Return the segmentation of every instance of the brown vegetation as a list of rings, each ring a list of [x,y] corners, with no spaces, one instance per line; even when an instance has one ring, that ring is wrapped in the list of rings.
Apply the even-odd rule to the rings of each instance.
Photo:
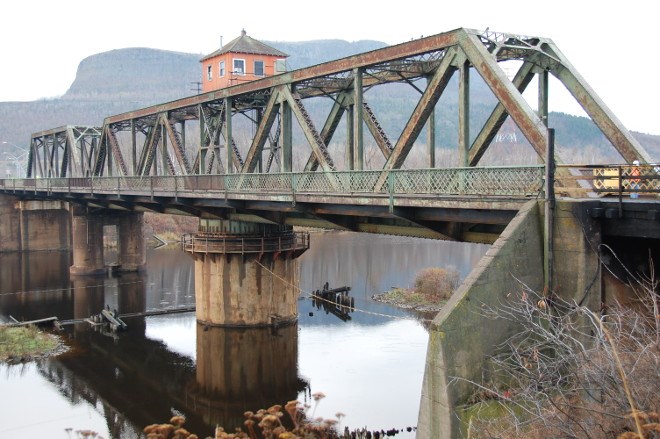
[[[522,324],[522,331],[508,340],[502,354],[493,358],[495,386],[481,386],[472,402],[478,401],[467,412],[469,436],[473,438],[536,438],[555,437],[588,438],[660,438],[660,420],[658,414],[660,399],[660,381],[657,376],[660,360],[660,319],[656,280],[650,278],[635,285],[636,305],[615,305],[597,314],[579,304],[564,302],[554,297],[541,296],[527,289],[512,302],[486,313],[490,317],[509,319]]]

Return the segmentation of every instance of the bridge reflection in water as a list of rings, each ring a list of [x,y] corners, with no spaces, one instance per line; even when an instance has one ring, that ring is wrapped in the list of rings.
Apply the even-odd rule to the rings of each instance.
[[[20,379],[10,379],[5,366],[0,366],[0,389],[26,394],[26,405],[3,403],[9,418],[0,430],[27,431],[20,427],[38,422],[33,436],[53,431],[51,420],[62,416],[61,427],[92,428],[110,437],[134,437],[143,426],[168,419],[175,410],[187,414],[190,431],[210,435],[216,423],[227,426],[242,422],[242,412],[297,398],[304,400],[305,383],[311,391],[322,391],[328,394],[316,411],[316,416],[331,417],[340,410],[348,415],[343,422],[351,428],[365,426],[380,428],[415,426],[427,339],[424,328],[414,321],[387,318],[380,313],[403,317],[409,314],[370,300],[370,295],[394,285],[408,286],[418,268],[433,265],[454,265],[464,276],[486,250],[486,246],[347,233],[316,233],[311,237],[316,245],[301,260],[301,286],[308,292],[330,281],[333,286],[349,286],[358,307],[371,313],[354,312],[352,322],[345,323],[312,307],[311,301],[300,301],[300,323],[273,333],[269,329],[237,330],[197,327],[193,313],[126,319],[130,329],[115,340],[110,332],[95,331],[87,325],[65,328],[74,350],[33,367]],[[62,319],[83,318],[107,305],[124,313],[194,304],[192,259],[179,250],[149,250],[146,273],[80,278],[68,275],[68,252],[29,252],[0,255],[0,270],[11,266],[13,275],[0,277],[0,314],[21,317],[56,315]],[[48,265],[50,274],[43,279],[26,269]],[[35,402],[49,401],[48,407],[40,410]],[[79,420],[70,418],[73,413],[82,413]],[[16,387],[9,380],[22,383]]]

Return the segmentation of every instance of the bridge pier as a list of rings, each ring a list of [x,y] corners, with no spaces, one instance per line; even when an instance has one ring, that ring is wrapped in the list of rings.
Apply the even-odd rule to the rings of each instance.
[[[142,232],[143,220],[143,214],[132,212],[117,212],[109,213],[105,211],[98,213],[91,212],[84,206],[75,206],[72,211],[73,264],[70,269],[70,273],[74,275],[95,275],[105,273],[106,269],[104,261],[103,243],[103,225],[116,225],[118,230],[118,261],[117,271],[139,271],[144,269],[146,261],[146,243]]]
[[[73,264],[70,268],[70,273],[74,275],[96,275],[105,273],[105,268],[103,254],[103,220],[101,216],[88,213],[86,208],[81,206],[74,206],[72,210],[72,239],[73,245],[72,260]]]
[[[19,251],[68,250],[70,246],[70,226],[69,213],[67,209],[67,203],[59,201],[25,201],[9,195],[0,195],[0,202],[0,247],[0,251]]]
[[[293,232],[291,226],[284,226],[223,220],[211,220],[201,219],[199,233],[184,240],[184,249],[191,254],[195,262],[196,317],[199,323],[220,326],[267,326],[291,323],[297,320],[298,278],[298,267],[296,258],[309,248],[309,234]]]

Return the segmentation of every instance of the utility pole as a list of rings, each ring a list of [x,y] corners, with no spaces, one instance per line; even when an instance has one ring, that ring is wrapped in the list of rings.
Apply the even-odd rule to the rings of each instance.
[[[191,88],[192,91],[196,91],[198,95],[199,94],[201,93],[201,88],[202,82],[196,81],[198,82],[191,82],[191,85],[195,86],[195,88]]]

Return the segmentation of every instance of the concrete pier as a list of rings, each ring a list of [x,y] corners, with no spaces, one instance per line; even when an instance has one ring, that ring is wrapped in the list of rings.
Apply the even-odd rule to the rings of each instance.
[[[85,207],[75,206],[72,210],[73,265],[70,269],[70,273],[76,275],[98,275],[106,272],[103,249],[103,226],[108,225],[117,226],[118,236],[118,261],[117,271],[127,272],[144,270],[146,260],[146,245],[142,230],[143,226],[143,214],[132,212],[110,212],[106,211],[92,212]]]
[[[7,195],[1,195],[0,201],[0,251],[36,251],[69,250],[71,245],[70,234],[70,221],[68,207],[68,203],[60,201],[22,201],[15,197]]]
[[[74,206],[72,210],[72,237],[73,245],[72,260],[73,264],[70,268],[70,273],[74,275],[96,275],[105,273],[106,269],[104,264],[103,253],[103,220],[102,216],[89,213],[86,208],[79,206]]]
[[[245,327],[243,326],[270,326],[297,321],[298,269],[296,258],[309,247],[309,235],[305,233],[294,233],[291,227],[221,220],[201,220],[199,233],[184,240],[184,247],[195,259],[195,290],[197,310],[196,315],[198,322],[209,325]]]
[[[116,221],[118,232],[118,264],[117,271],[124,272],[132,272],[145,270],[146,262],[146,242],[143,231],[144,220],[143,213],[129,212],[121,212],[113,215],[112,219]],[[106,226],[108,222],[106,219]]]

